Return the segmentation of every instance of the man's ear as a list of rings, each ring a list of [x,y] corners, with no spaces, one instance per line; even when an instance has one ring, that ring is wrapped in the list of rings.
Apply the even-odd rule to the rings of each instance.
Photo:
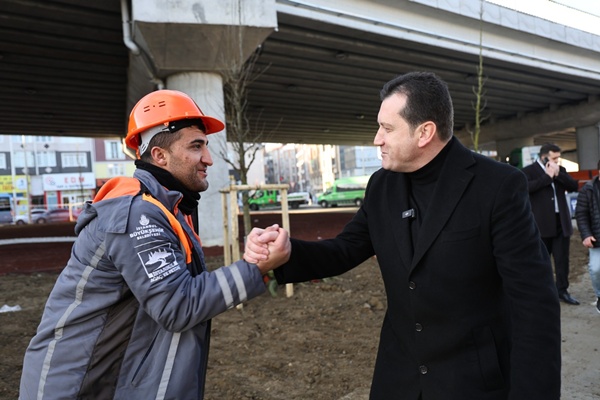
[[[157,146],[155,146],[149,151],[151,151],[151,155],[154,162],[157,166],[166,166],[168,160],[167,157],[167,152],[163,149]]]
[[[434,122],[430,121],[426,121],[419,126],[416,131],[419,136],[418,145],[420,147],[424,147],[430,143],[435,137],[437,132],[437,127]]]

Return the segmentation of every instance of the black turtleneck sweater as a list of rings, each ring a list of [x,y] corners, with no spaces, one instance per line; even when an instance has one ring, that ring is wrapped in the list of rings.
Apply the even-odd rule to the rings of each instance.
[[[418,170],[411,173],[406,174],[409,185],[409,205],[415,210],[416,218],[416,222],[411,224],[413,242],[413,248],[416,243],[418,236],[418,230],[422,223],[428,208],[449,150],[456,140],[453,137],[448,143],[433,160]]]

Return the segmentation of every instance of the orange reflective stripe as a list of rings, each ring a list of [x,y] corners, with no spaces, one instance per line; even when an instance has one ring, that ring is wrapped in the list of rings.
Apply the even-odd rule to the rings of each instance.
[[[134,196],[140,192],[141,184],[138,179],[130,177],[115,177],[106,182],[99,190],[93,201],[94,203],[105,199],[109,199],[127,195]],[[186,254],[186,263],[190,263],[192,259],[192,243],[180,223],[172,213],[161,203],[153,197],[147,194],[142,195],[143,200],[151,202],[161,209],[168,219],[172,227],[178,236]],[[191,219],[186,216],[186,221],[192,227]],[[199,240],[198,235],[194,234]]]
[[[186,255],[186,263],[190,263],[192,260],[192,244],[189,238],[180,223],[174,215],[160,202],[156,199],[149,195],[144,193],[142,196],[143,200],[150,202],[154,204],[162,210],[168,218],[171,225],[174,230],[179,238],[182,245],[185,251]]]
[[[191,215],[184,215],[185,220],[192,229],[191,229],[199,243],[201,244],[201,242],[200,238],[196,232],[195,233],[194,227],[193,220]]]

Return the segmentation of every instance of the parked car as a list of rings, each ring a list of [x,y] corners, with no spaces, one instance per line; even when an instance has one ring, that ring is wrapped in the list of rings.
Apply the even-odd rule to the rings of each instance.
[[[13,213],[11,205],[11,198],[7,195],[0,195],[0,225],[4,224],[8,224],[12,223],[13,219]]]
[[[48,210],[40,208],[39,208],[37,209],[32,209],[31,212],[31,219],[34,223],[38,223],[38,219]],[[29,215],[25,214],[23,215],[18,215],[14,217],[14,223],[18,225],[21,225],[30,223],[29,219]]]
[[[55,208],[47,211],[37,217],[34,221],[36,223],[45,223],[64,222],[68,222],[75,221],[80,213],[81,210],[73,208],[71,212],[68,208]]]

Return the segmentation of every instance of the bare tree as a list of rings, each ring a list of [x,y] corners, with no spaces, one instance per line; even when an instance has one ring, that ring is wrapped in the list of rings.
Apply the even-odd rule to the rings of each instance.
[[[484,88],[486,79],[483,72],[483,0],[481,0],[479,20],[480,24],[479,41],[479,60],[477,68],[477,86],[472,88],[473,92],[475,95],[475,101],[472,105],[475,112],[475,125],[474,130],[467,129],[470,135],[473,143],[473,148],[475,152],[479,152],[479,139],[482,122],[489,118],[489,115],[484,115],[484,111],[487,105],[487,101],[485,99],[485,92]]]
[[[227,143],[224,142],[219,154],[224,161],[235,171],[239,174],[241,184],[248,184],[248,171],[256,159],[257,154],[266,138],[264,128],[260,126],[259,121],[254,121],[254,126],[247,115],[249,86],[265,69],[261,71],[256,68],[256,64],[260,51],[260,46],[247,60],[231,63],[231,67],[222,72],[224,88],[225,114],[227,125],[227,141],[233,150],[231,155],[227,148]],[[242,191],[242,198],[244,221],[244,231],[247,235],[251,229],[250,209],[248,203],[248,191]]]

